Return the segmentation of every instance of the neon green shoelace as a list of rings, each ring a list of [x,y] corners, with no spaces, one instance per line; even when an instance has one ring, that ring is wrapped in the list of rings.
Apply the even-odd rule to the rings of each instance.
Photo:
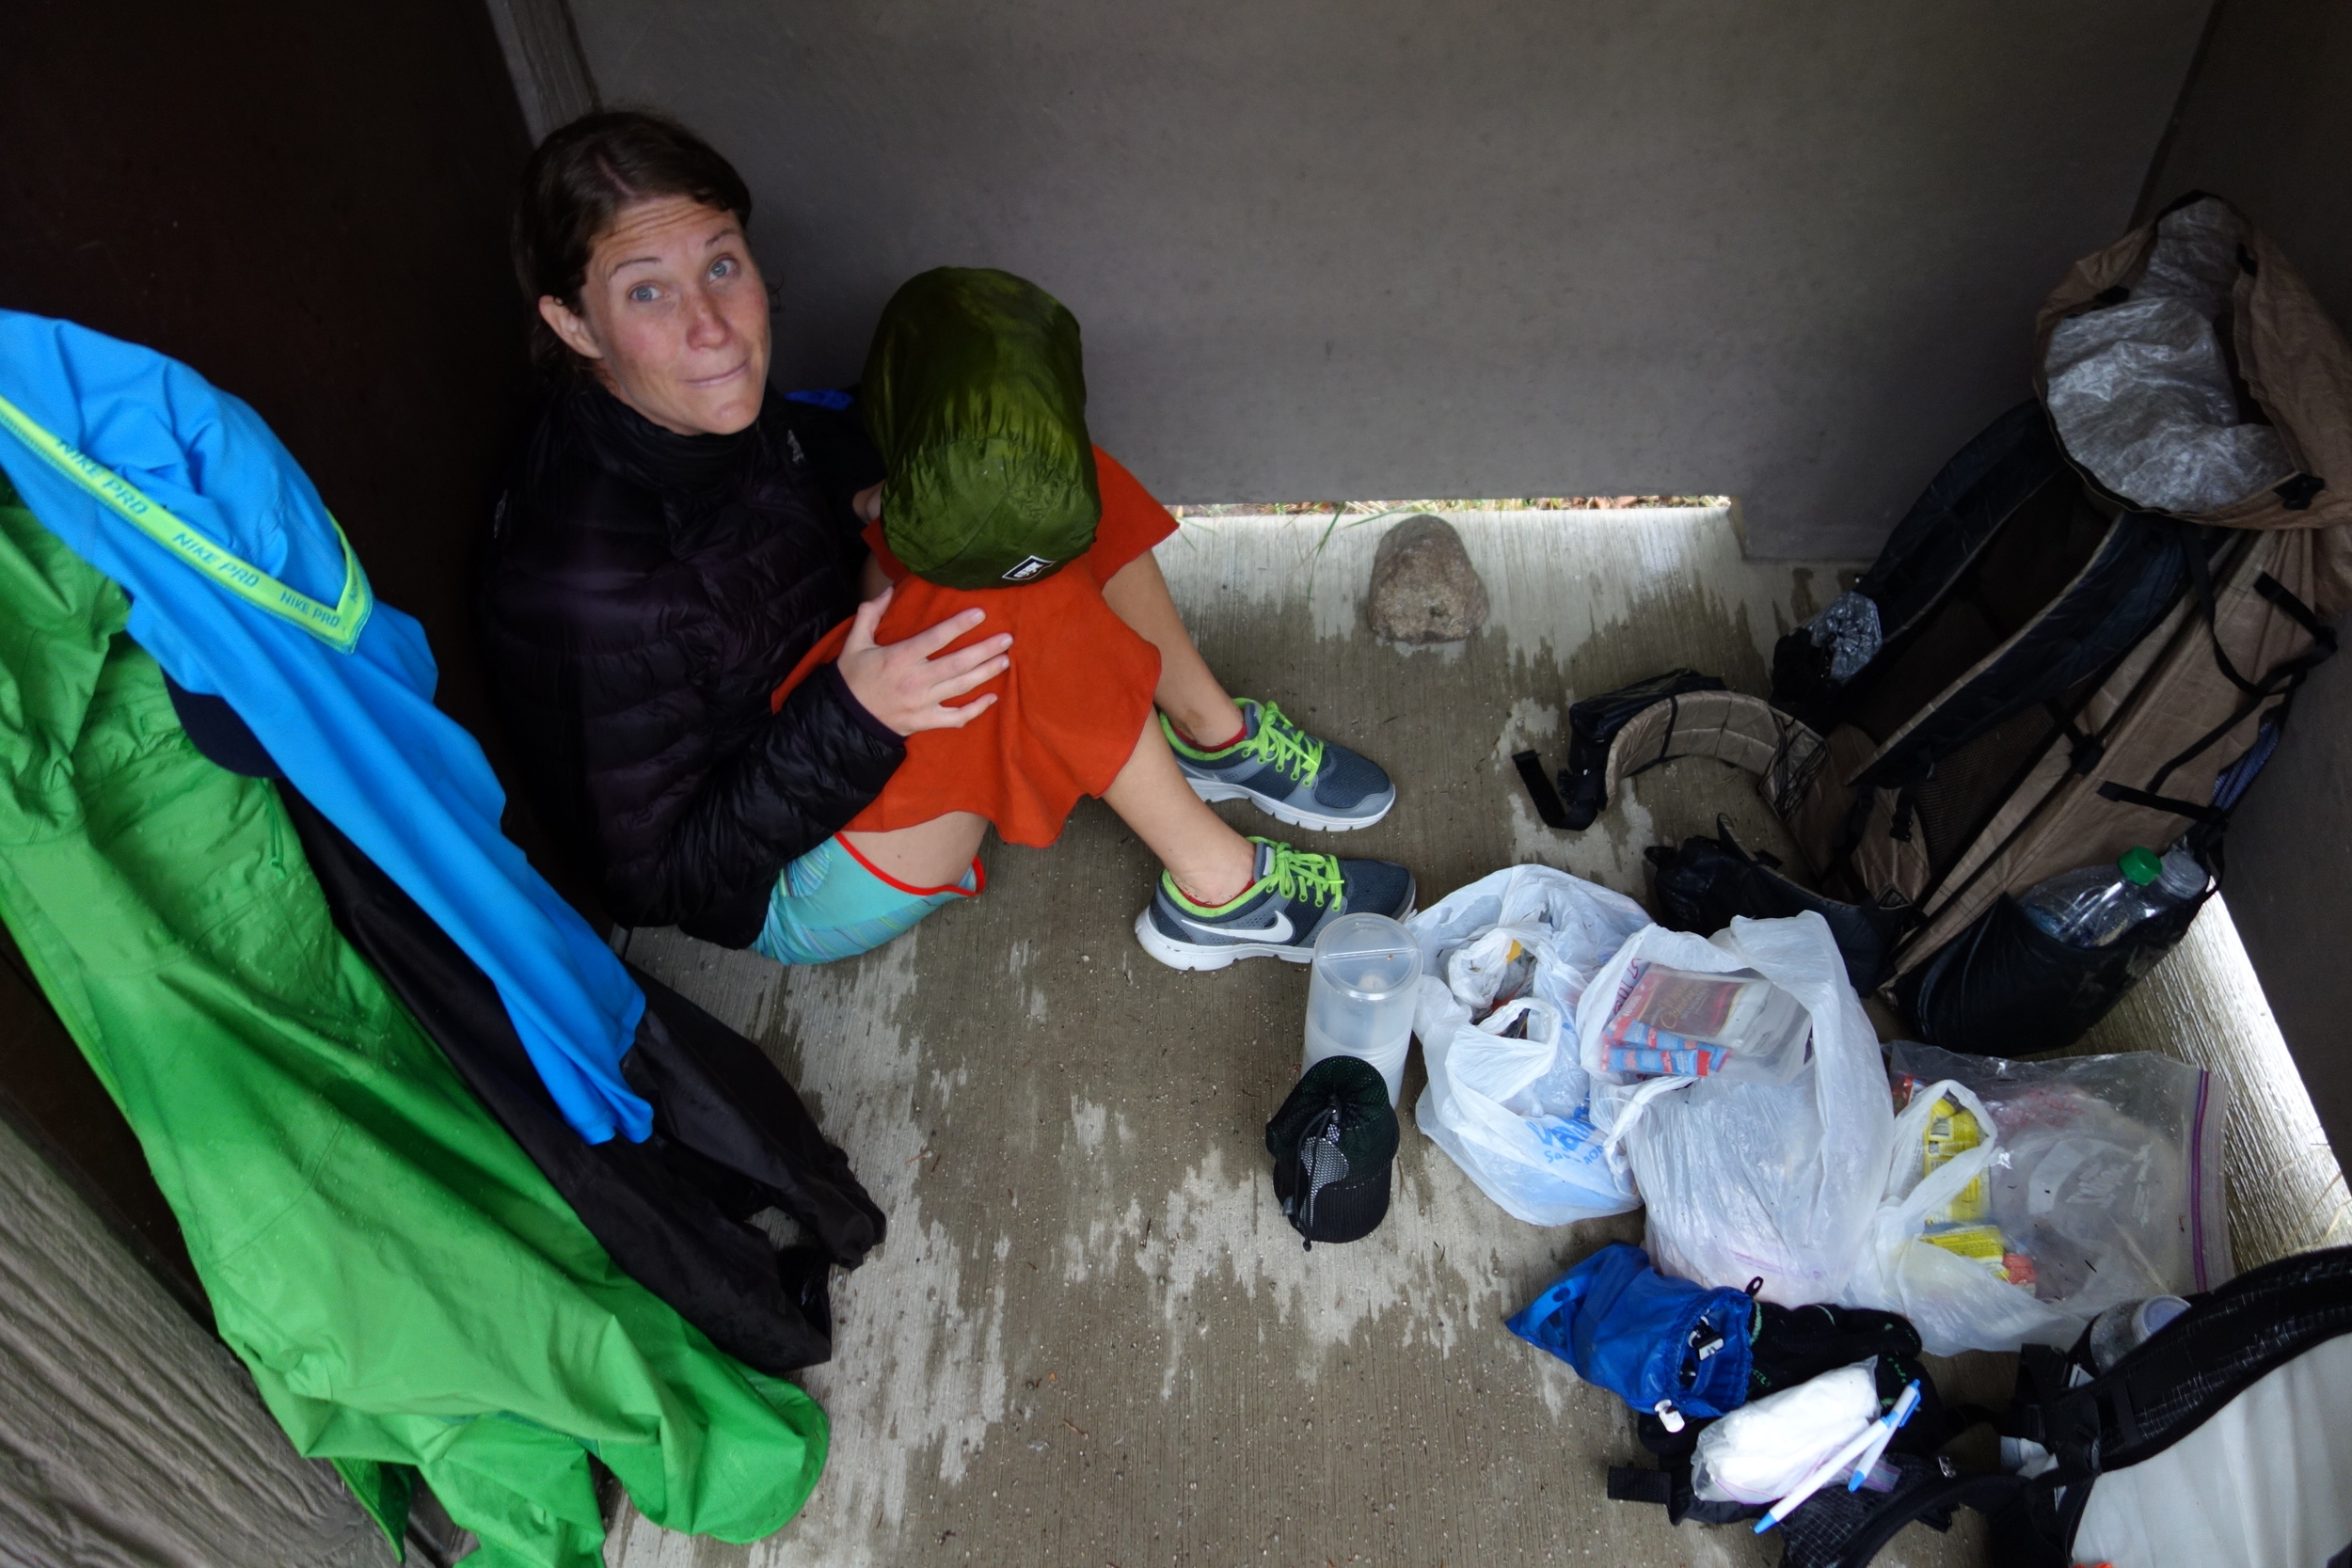
[[[1306,735],[1281,713],[1278,705],[1268,703],[1260,705],[1260,721],[1256,734],[1241,745],[1242,752],[1279,769],[1295,782],[1310,782],[1318,774],[1325,751],[1325,741]]]
[[[1328,854],[1298,851],[1286,845],[1264,840],[1254,841],[1268,844],[1272,851],[1272,865],[1260,885],[1270,880],[1282,895],[1293,900],[1311,899],[1318,908],[1337,904],[1343,895],[1343,881],[1337,858]]]

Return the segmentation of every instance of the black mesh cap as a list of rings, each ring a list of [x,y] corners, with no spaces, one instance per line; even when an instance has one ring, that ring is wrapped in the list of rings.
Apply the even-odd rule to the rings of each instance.
[[[1359,1058],[1334,1055],[1309,1068],[1266,1128],[1266,1146],[1273,1158],[1274,1190],[1286,1217],[1307,1242],[1351,1242],[1369,1234],[1384,1217],[1390,1202],[1391,1166],[1399,1143],[1398,1122],[1380,1071]]]

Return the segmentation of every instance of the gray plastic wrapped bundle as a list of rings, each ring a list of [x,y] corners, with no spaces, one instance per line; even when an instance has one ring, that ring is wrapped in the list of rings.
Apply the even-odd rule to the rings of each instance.
[[[2061,322],[2052,330],[2044,365],[2047,407],[2069,453],[2111,492],[2139,506],[2186,515],[2217,511],[2291,478],[2297,469],[2277,430],[2241,403],[2223,345],[2247,225],[2227,204],[2210,197],[2168,213],[2159,222],[2143,276],[2123,299]]]

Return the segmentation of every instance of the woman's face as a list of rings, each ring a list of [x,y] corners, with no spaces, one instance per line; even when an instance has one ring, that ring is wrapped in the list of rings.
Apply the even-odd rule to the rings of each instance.
[[[590,360],[607,389],[654,423],[680,434],[731,434],[748,427],[761,408],[770,356],[770,300],[736,216],[679,196],[637,201],[624,208],[593,247],[577,312],[551,295],[538,301],[540,313],[565,344]]]

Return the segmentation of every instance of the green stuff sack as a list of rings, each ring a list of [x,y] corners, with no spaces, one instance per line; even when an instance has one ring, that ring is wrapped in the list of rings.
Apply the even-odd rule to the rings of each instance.
[[[862,387],[867,427],[885,462],[882,525],[889,550],[914,575],[947,588],[984,589],[1029,582],[1050,575],[1089,548],[1102,513],[1097,476],[1084,415],[1085,392],[1079,327],[1070,310],[1032,282],[994,269],[938,268],[907,281],[886,306],[868,353]]]

